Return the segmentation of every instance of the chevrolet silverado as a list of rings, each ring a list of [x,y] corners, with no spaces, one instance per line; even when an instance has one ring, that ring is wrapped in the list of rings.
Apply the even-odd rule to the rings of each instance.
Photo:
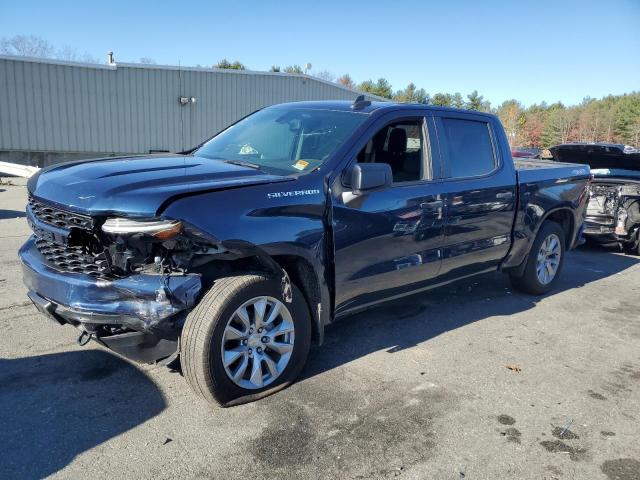
[[[49,320],[78,328],[80,344],[94,341],[136,361],[178,365],[195,393],[214,403],[227,406],[258,399],[292,383],[303,368],[312,342],[321,345],[325,327],[335,320],[395,298],[426,291],[463,278],[499,270],[509,275],[515,288],[536,295],[547,293],[559,279],[566,253],[579,243],[589,192],[589,166],[536,160],[514,162],[502,126],[493,114],[418,105],[370,102],[360,96],[356,101],[304,102],[270,106],[247,116],[189,152],[110,158],[61,164],[44,169],[29,179],[27,218],[34,233],[20,250],[24,281],[34,304]]]

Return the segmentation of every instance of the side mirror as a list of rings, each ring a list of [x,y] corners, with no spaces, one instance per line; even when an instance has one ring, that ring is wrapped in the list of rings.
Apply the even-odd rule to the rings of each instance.
[[[388,187],[392,185],[392,171],[390,165],[385,163],[364,163],[360,164],[356,163],[351,169],[349,175],[351,188],[354,194],[359,195],[367,191]]]

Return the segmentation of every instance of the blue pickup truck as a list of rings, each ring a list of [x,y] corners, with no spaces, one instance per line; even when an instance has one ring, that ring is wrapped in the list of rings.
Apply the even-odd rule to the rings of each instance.
[[[405,104],[372,103],[360,97],[354,102],[306,102],[276,105],[251,114],[189,152],[92,160],[51,166],[30,179],[27,218],[34,234],[20,250],[25,284],[36,307],[51,320],[80,329],[79,343],[94,341],[134,360],[179,365],[191,388],[206,400],[228,406],[260,398],[292,383],[303,368],[312,342],[321,344],[325,327],[332,321],[392,299],[424,291],[471,276],[499,270],[509,275],[516,289],[539,295],[552,289],[561,272],[566,252],[579,244],[589,193],[589,166],[530,160],[514,164],[503,128],[495,116],[479,112]]]

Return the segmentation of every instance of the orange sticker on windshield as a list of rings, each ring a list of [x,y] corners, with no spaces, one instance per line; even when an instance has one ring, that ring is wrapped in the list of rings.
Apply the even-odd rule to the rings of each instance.
[[[304,160],[299,160],[292,166],[295,168],[301,171],[305,169],[309,164],[310,163]]]

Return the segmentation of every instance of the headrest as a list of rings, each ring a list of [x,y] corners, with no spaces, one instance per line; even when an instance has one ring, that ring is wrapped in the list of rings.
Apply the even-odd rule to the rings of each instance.
[[[406,131],[402,128],[394,128],[391,132],[389,137],[388,148],[388,153],[400,153],[406,151],[407,143],[407,135]]]

